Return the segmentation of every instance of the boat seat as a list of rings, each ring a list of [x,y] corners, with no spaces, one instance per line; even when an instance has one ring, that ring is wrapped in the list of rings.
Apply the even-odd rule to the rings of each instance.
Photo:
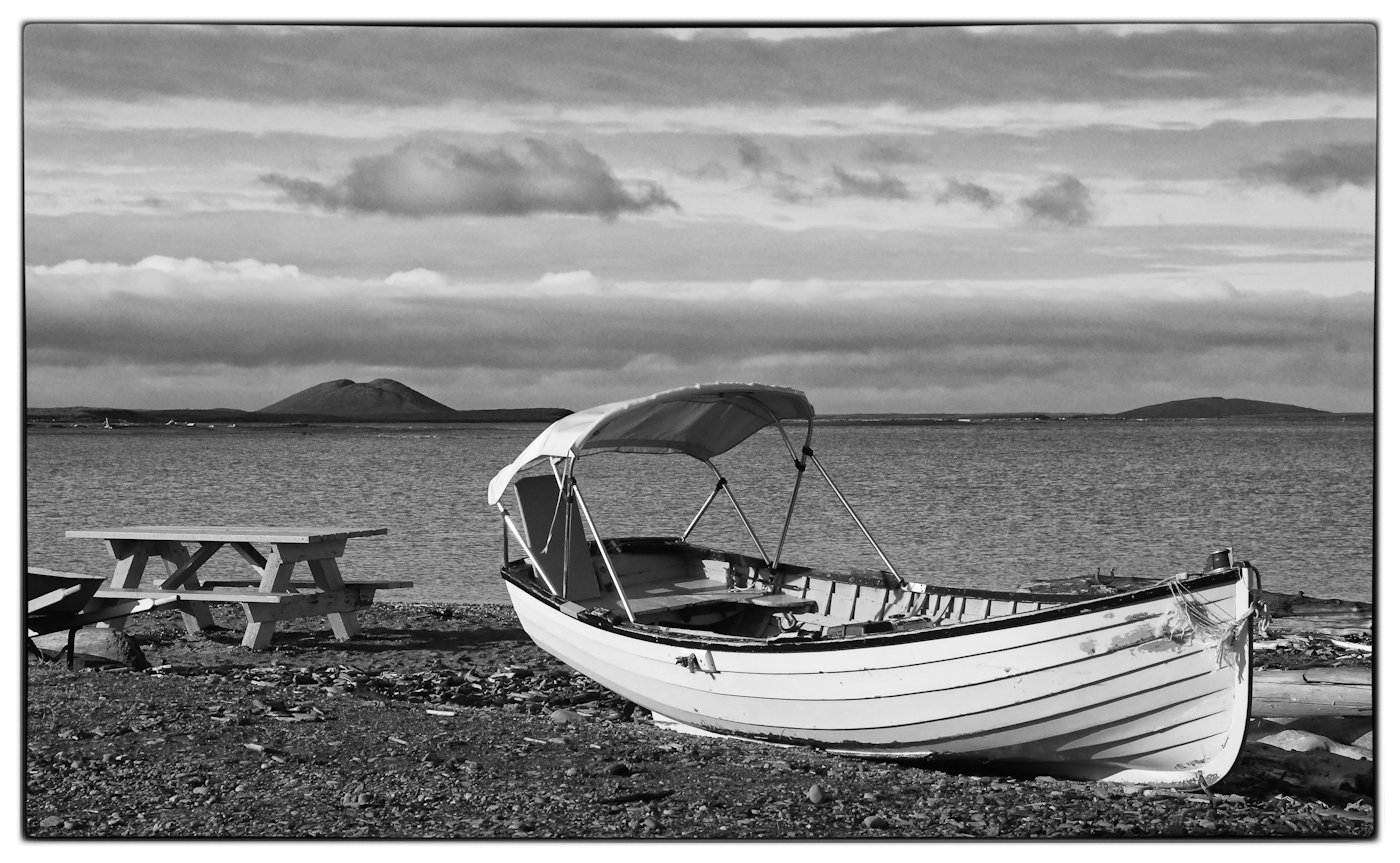
[[[526,538],[531,552],[553,584],[562,589],[563,598],[570,601],[579,601],[597,598],[600,594],[600,588],[577,506],[561,507],[559,501],[560,488],[552,474],[516,479],[515,491]]]
[[[696,608],[707,605],[739,604],[756,606],[774,612],[806,613],[817,611],[818,605],[814,600],[783,594],[764,593],[759,589],[739,591],[731,591],[722,588],[716,589],[682,592],[672,592],[649,595],[628,595],[628,604],[636,615],[647,615]]]
[[[818,605],[815,600],[780,593],[778,594],[765,594],[747,599],[746,603],[778,611],[784,611],[794,613],[816,612]]]

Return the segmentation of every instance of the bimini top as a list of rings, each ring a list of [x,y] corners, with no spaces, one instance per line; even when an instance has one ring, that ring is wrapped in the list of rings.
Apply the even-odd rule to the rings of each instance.
[[[488,502],[495,505],[518,472],[543,459],[576,457],[603,451],[656,454],[682,453],[704,461],[734,448],[759,430],[783,420],[811,420],[815,414],[805,395],[797,390],[761,384],[715,383],[673,389],[636,399],[601,405],[566,416],[545,429],[513,462],[498,473],[488,485]]]

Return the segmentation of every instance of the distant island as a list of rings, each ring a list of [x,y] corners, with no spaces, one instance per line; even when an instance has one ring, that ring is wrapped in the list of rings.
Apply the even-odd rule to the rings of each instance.
[[[383,423],[550,423],[573,412],[562,408],[518,408],[455,410],[397,381],[385,378],[362,383],[341,379],[320,383],[254,411],[219,408],[213,409],[143,410],[123,408],[93,407],[27,408],[26,419],[29,424],[56,426],[190,426],[227,425],[280,426],[360,422]],[[1216,396],[1170,401],[1112,414],[1046,412],[850,414],[818,417],[825,424],[862,424],[911,425],[976,422],[1096,420],[1177,420],[1275,416],[1295,418],[1320,418],[1345,415],[1294,405]]]
[[[357,418],[391,415],[450,413],[453,409],[424,395],[397,381],[382,378],[365,383],[357,383],[347,379],[340,379],[316,385],[260,409],[256,413],[287,415],[298,414],[341,416]]]
[[[377,379],[363,384],[341,379],[315,385],[255,411],[222,408],[204,409],[143,410],[101,407],[32,408],[26,409],[26,420],[32,423],[71,424],[170,425],[285,425],[342,424],[350,422],[399,423],[494,423],[503,422],[550,423],[573,412],[562,408],[515,408],[455,410],[399,382],[389,379]]]
[[[1325,414],[1330,412],[1310,408],[1278,403],[1215,396],[1173,401],[1133,409],[1114,415],[1130,419],[1161,419],[1216,418],[1274,415]]]

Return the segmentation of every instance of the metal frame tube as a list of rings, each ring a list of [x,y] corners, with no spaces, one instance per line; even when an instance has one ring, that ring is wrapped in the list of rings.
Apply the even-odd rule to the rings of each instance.
[[[771,409],[765,404],[758,402],[779,432],[792,458],[797,472],[778,542],[777,549],[769,567],[774,571],[776,587],[776,571],[795,510],[805,468],[806,458],[811,453],[810,446],[813,429],[813,425],[810,419],[806,421],[806,434],[800,458],[796,448],[781,421]]]
[[[510,518],[508,512],[504,506],[498,502],[497,506],[502,516],[503,523],[523,549],[535,572],[555,596],[562,597],[562,593],[555,587],[545,571],[536,558],[528,543]]]
[[[592,519],[581,491],[574,480],[570,471],[569,479],[572,486],[572,490],[578,501],[580,512],[592,533],[598,549],[612,580],[623,608],[627,615],[630,622],[635,622],[635,616],[628,602],[622,587],[620,579],[614,567],[601,536]]]
[[[768,555],[752,526],[726,482],[722,487],[734,507],[765,563],[771,571],[773,567],[772,559]],[[705,464],[709,465],[718,479],[723,480],[723,476],[710,460],[705,460]]]
[[[794,513],[803,477],[805,473],[805,467],[806,451],[801,459],[794,462],[797,472],[791,494],[788,508],[784,520],[773,561],[773,566],[776,570],[782,553]]]
[[[810,453],[811,461],[818,469],[840,501],[890,572],[905,588],[910,586],[890,562],[878,544],[824,468],[814,453]]]
[[[681,537],[683,541],[687,539],[700,520],[711,506],[721,490],[727,483],[722,477],[712,491],[704,504],[693,518],[685,530]]]

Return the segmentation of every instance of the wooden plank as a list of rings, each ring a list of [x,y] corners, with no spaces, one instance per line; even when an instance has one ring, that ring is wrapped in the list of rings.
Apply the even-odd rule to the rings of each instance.
[[[139,552],[149,554],[150,549],[144,541],[138,540],[118,540],[108,539],[104,541],[112,557],[117,560],[126,559]]]
[[[1255,672],[1252,687],[1251,715],[1265,717],[1348,716],[1374,716],[1374,704],[1371,668],[1311,668],[1298,670],[1264,670]]]
[[[150,544],[145,542],[115,542],[108,539],[107,546],[117,561],[110,586],[120,588],[134,588],[139,586],[150,555]],[[119,631],[124,628],[126,621],[125,617],[117,617],[104,624],[108,628]]]
[[[1370,686],[1373,681],[1373,670],[1368,667],[1317,667],[1297,669],[1272,669],[1256,671],[1254,677],[1256,683],[1261,681],[1278,685],[1295,684],[1324,684]]]
[[[324,591],[330,594],[344,593],[344,584],[338,566],[333,557],[326,559],[309,559],[307,563],[318,586]],[[326,616],[338,640],[347,641],[360,633],[358,622],[353,613],[333,612]]]
[[[93,538],[107,540],[161,540],[184,541],[261,542],[313,543],[340,537],[361,537],[387,534],[388,528],[376,528],[337,526],[293,527],[258,525],[236,526],[210,525],[177,526],[161,525],[142,525],[138,526],[112,527],[66,531],[65,536],[72,538]]]
[[[343,536],[326,540],[307,543],[291,543],[281,542],[273,543],[274,553],[285,562],[291,563],[343,556],[347,540]]]
[[[266,632],[269,636],[276,621],[319,616],[331,617],[338,614],[352,614],[355,610],[372,604],[374,590],[349,589],[339,594],[305,594],[287,598],[276,604],[252,604],[245,606],[248,612],[263,628],[258,633]],[[258,648],[254,643],[253,629],[251,625],[243,638],[243,645],[255,649],[265,649],[266,645]],[[347,640],[337,632],[336,637],[340,640]]]
[[[1339,636],[1372,633],[1374,624],[1373,614],[1367,610],[1363,612],[1343,612],[1297,615],[1282,617],[1274,617],[1269,621],[1267,629],[1270,635],[1287,634],[1320,633]]]
[[[379,589],[397,589],[413,587],[414,582],[401,580],[364,580],[356,579],[342,582],[347,587],[361,587]],[[255,587],[260,583],[258,579],[252,578],[222,577],[202,578],[201,585],[207,587]],[[314,580],[294,579],[289,582],[289,587],[298,590],[313,590],[320,589]]]
[[[260,572],[266,565],[266,557],[259,552],[251,543],[245,542],[229,543],[235,550],[251,567]]]
[[[192,556],[183,550],[183,546],[172,544],[181,549],[180,553],[184,558],[184,562],[178,565],[175,570],[162,582],[161,587],[167,589],[172,589],[184,586],[187,580],[222,547],[223,543],[201,543],[200,547]],[[199,581],[195,577],[191,585],[198,587]],[[173,560],[168,556],[166,560]]]
[[[198,589],[198,580],[195,574],[198,565],[192,565],[192,559],[184,545],[178,542],[168,540],[153,544],[161,555],[165,564],[174,567],[174,574],[167,578],[161,588],[168,588],[172,579],[177,578],[191,588]],[[214,626],[210,611],[202,606],[181,609],[182,620],[188,633],[196,636],[206,628]]]
[[[258,589],[260,593],[290,593],[291,576],[295,564],[282,561],[277,552],[277,546],[274,545],[273,552],[267,559]],[[264,650],[270,645],[275,627],[275,619],[260,619],[253,614],[254,605],[244,605],[245,618],[248,624],[243,641],[244,646],[257,650]]]
[[[221,602],[246,603],[251,602],[276,604],[302,595],[290,592],[278,593],[265,593],[257,591],[245,591],[198,589],[192,589],[169,591],[156,588],[103,588],[94,595],[100,599],[151,599],[168,598],[177,599],[182,602],[200,603]]]

